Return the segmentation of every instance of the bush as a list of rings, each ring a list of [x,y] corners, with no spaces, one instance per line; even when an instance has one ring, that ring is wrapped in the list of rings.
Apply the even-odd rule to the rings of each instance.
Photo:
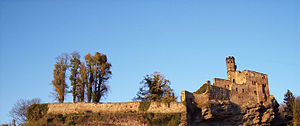
[[[149,101],[141,101],[139,105],[139,111],[144,112],[145,112],[149,109],[151,102]]]
[[[203,84],[197,91],[193,92],[197,94],[201,94],[205,93],[205,92],[210,90],[211,86],[210,84],[207,83]]]
[[[149,122],[148,121],[148,125],[153,126],[178,126],[180,124],[181,120],[181,114],[179,113],[170,113],[166,114],[156,113],[145,113],[144,115]]]
[[[48,108],[48,104],[34,104],[30,106],[27,109],[27,113],[26,118],[27,116],[28,121],[36,121],[43,117],[43,116],[47,114]]]

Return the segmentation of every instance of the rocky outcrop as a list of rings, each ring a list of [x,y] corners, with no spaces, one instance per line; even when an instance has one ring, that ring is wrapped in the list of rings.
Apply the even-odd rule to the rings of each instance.
[[[273,98],[270,104],[258,104],[260,103],[254,104],[249,104],[241,106],[237,105],[233,103],[228,100],[209,100],[209,101],[205,103],[201,103],[193,101],[190,101],[190,103],[187,103],[188,121],[188,125],[195,126],[228,126],[247,125],[245,126],[252,125],[276,125],[275,121],[278,114],[278,104],[275,99],[276,98]]]

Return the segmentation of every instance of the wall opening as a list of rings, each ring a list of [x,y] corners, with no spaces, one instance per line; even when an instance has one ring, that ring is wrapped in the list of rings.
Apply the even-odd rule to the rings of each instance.
[[[262,87],[262,91],[265,95],[265,84],[263,84]]]
[[[238,88],[236,88],[236,91],[238,91]]]
[[[243,94],[244,93],[244,89],[242,89]]]
[[[257,95],[257,93],[258,92],[254,91],[254,94]]]
[[[233,79],[233,83],[235,83],[235,79]]]

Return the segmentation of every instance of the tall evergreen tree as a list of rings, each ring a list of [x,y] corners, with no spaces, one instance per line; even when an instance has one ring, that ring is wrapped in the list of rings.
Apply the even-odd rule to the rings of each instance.
[[[293,110],[294,108],[295,98],[291,91],[289,90],[287,90],[287,92],[284,96],[284,102],[286,105],[284,109],[285,116],[286,122],[286,123],[290,125],[293,118],[293,114],[294,110]]]
[[[78,72],[79,73],[80,57],[80,56],[79,52],[75,51],[71,53],[70,64],[71,70],[71,74],[69,78],[71,83],[72,89],[70,92],[72,93],[73,97],[73,103],[74,103],[79,100],[75,98],[77,98],[78,97],[79,93],[78,88],[79,76]]]
[[[54,78],[51,83],[54,87],[54,91],[56,91],[53,93],[56,99],[61,103],[63,103],[64,99],[64,97],[66,94],[67,89],[68,87],[65,80],[66,76],[66,71],[68,68],[68,55],[66,54],[62,54],[61,56],[57,57],[57,61],[55,65],[55,67],[53,71],[53,76]]]

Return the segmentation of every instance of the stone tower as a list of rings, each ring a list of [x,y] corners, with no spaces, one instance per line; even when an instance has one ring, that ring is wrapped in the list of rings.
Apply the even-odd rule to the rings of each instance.
[[[227,73],[228,79],[229,80],[231,80],[231,76],[230,76],[232,72],[236,71],[237,66],[236,66],[235,62],[235,58],[232,56],[230,56],[226,58]]]
[[[231,71],[236,71],[236,69],[235,58],[232,56],[230,56],[226,58],[226,59],[227,73]]]
[[[231,71],[236,71],[236,69],[235,58],[232,56],[230,56],[226,58],[227,72],[227,73]]]

